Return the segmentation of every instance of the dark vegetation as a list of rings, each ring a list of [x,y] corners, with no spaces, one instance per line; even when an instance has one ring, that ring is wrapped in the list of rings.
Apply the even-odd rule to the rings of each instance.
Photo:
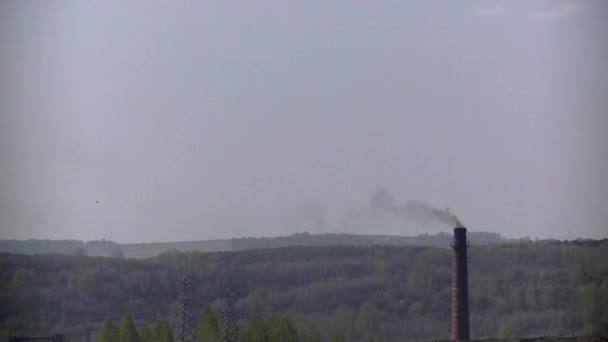
[[[31,239],[27,240],[0,240],[0,252],[18,254],[53,254],[76,255],[106,256],[111,257],[124,257],[124,251],[119,244],[109,240],[89,241],[86,242],[78,240],[54,240]]]
[[[266,238],[265,237],[257,238],[252,237],[233,239],[231,241],[231,251],[265,248],[274,248],[294,246],[371,246],[375,245],[396,246],[432,246],[445,248],[449,246],[452,239],[452,235],[444,232],[435,234],[420,234],[416,236],[370,235],[350,234],[333,234],[329,233],[323,234],[310,234],[306,232],[286,236]],[[500,234],[487,232],[471,232],[468,237],[471,244],[476,245],[496,244],[508,241],[502,238]]]
[[[0,334],[47,334],[63,332],[74,341],[84,340],[83,327],[92,325],[94,337],[99,334],[103,319],[110,317],[116,322],[128,312],[133,318],[134,326],[141,332],[146,321],[147,331],[161,318],[174,328],[178,309],[177,296],[181,271],[186,267],[191,270],[197,323],[202,317],[205,305],[221,321],[222,298],[222,282],[230,278],[236,297],[241,337],[270,333],[273,322],[280,335],[294,333],[301,341],[329,341],[446,339],[449,335],[451,251],[444,248],[405,246],[334,246],[330,247],[293,247],[210,253],[171,251],[149,260],[133,260],[117,258],[55,255],[37,256],[0,254]],[[567,242],[547,241],[509,243],[471,247],[469,251],[471,330],[473,338],[525,336],[608,334],[608,240]],[[214,326],[213,319],[208,319],[207,326]]]
[[[263,248],[273,248],[293,246],[356,246],[387,245],[402,246],[409,245],[447,247],[451,240],[451,234],[445,233],[439,233],[435,235],[423,234],[412,236],[369,235],[349,234],[335,234],[331,233],[321,234],[298,233],[287,236],[254,238],[254,237],[212,240],[150,243],[120,244],[106,240],[85,242],[76,240],[40,240],[36,239],[24,240],[0,240],[0,252],[20,254],[53,254],[76,255],[102,256],[136,258],[145,258],[154,257],[169,251],[200,251],[205,252],[232,251]],[[469,239],[473,245],[495,244],[508,241],[496,233],[482,232],[473,232],[469,234]]]

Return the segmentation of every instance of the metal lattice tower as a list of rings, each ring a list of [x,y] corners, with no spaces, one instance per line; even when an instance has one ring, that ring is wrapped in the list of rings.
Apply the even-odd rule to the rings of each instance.
[[[239,342],[239,332],[237,322],[237,311],[235,307],[235,301],[236,301],[234,293],[233,293],[230,281],[226,281],[224,288],[225,293],[224,298],[225,303],[223,313],[223,322],[221,336],[221,342]]]
[[[195,330],[192,323],[192,285],[188,271],[184,271],[184,277],[180,285],[181,292],[178,299],[181,304],[181,308],[179,318],[176,338],[175,341],[180,342],[196,342],[195,334]]]

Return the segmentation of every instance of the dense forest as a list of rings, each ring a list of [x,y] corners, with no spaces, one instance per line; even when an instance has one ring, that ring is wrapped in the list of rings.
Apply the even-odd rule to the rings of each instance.
[[[144,260],[77,255],[26,255],[0,254],[0,322],[2,338],[9,334],[40,334],[63,333],[74,341],[84,341],[86,327],[92,327],[94,336],[98,334],[106,317],[118,321],[128,312],[138,330],[145,325],[164,319],[174,328],[177,315],[179,282],[184,268],[191,270],[194,295],[195,321],[199,321],[206,306],[220,321],[223,303],[221,284],[228,279],[233,283],[240,328],[244,333],[252,321],[265,323],[280,320],[302,341],[313,335],[324,341],[351,341],[368,340],[391,341],[441,339],[449,336],[451,269],[451,249],[417,246],[333,246],[329,247],[290,247],[213,253],[171,251],[154,258]],[[471,334],[474,338],[549,335],[567,335],[591,333],[608,334],[608,240],[596,241],[531,241],[470,247],[469,252]]]

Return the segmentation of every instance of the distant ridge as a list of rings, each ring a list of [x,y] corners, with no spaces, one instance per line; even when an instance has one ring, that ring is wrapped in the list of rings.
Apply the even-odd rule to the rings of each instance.
[[[107,240],[95,241],[30,239],[26,240],[0,240],[0,252],[31,255],[36,254],[54,254],[73,255],[82,254],[93,256],[137,258],[147,258],[157,256],[162,253],[172,251],[179,251],[184,252],[191,251],[212,252],[285,247],[292,246],[369,246],[373,245],[410,246],[416,245],[423,246],[449,247],[452,235],[445,232],[434,234],[420,234],[416,236],[381,235],[373,235],[338,233],[312,234],[305,232],[285,236],[271,237],[249,237],[226,239],[170,242],[137,243],[121,244]],[[473,232],[468,235],[472,245],[483,245],[500,243],[508,241],[499,234],[487,232]]]

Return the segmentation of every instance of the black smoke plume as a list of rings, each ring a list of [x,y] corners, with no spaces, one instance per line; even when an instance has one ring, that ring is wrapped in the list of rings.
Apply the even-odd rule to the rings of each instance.
[[[372,214],[390,213],[405,220],[411,221],[426,222],[434,221],[447,224],[453,227],[461,227],[462,224],[458,217],[448,209],[439,209],[423,201],[407,201],[401,204],[396,204],[392,195],[386,189],[380,188],[371,196],[370,203],[370,209]]]

